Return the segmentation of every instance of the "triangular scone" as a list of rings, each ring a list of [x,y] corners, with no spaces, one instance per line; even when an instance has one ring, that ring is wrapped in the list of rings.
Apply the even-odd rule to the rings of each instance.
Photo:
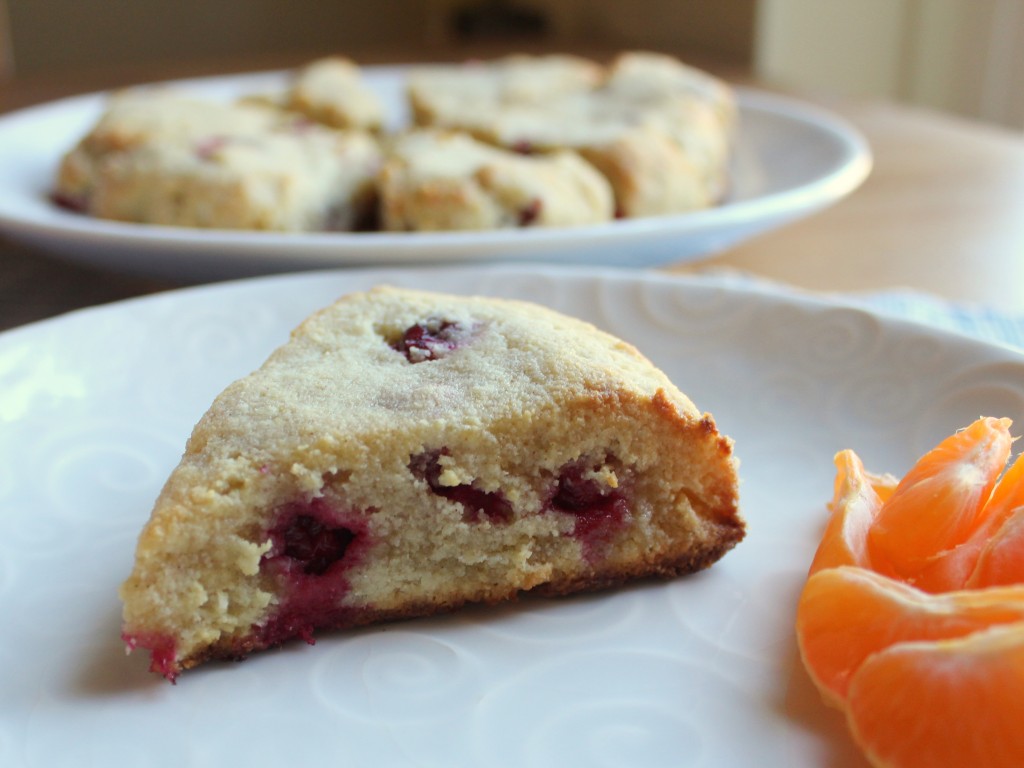
[[[122,588],[125,641],[152,651],[152,669],[169,678],[210,658],[237,658],[296,636],[310,640],[314,629],[430,614],[464,605],[509,600],[526,589],[553,595],[612,586],[634,577],[679,575],[709,566],[745,535],[737,509],[737,477],[730,439],[659,371],[631,346],[585,323],[529,303],[384,288],[344,298],[306,320],[258,371],[226,388],[197,425],[139,540],[133,572]]]

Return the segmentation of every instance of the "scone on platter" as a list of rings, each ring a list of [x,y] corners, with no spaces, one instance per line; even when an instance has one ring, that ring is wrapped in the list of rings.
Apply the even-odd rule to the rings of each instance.
[[[377,140],[365,131],[336,131],[267,107],[249,103],[227,104],[201,100],[163,89],[128,91],[114,98],[91,131],[61,160],[54,197],[64,205],[100,218],[139,223],[206,228],[290,231],[349,230],[374,214],[375,196],[374,179],[382,158]]]
[[[735,96],[724,82],[663,54],[635,52],[623,54],[592,78],[552,78],[539,97],[525,88],[506,88],[503,84],[513,71],[516,83],[526,80],[532,66],[535,80],[544,82],[544,74],[552,65],[548,57],[516,57],[426,69],[411,75],[408,88],[414,116],[419,125],[466,131],[482,141],[523,152],[540,153],[570,149],[579,153],[607,176],[615,193],[618,216],[628,218],[668,214],[709,207],[721,201],[728,189],[730,152],[736,127]],[[486,92],[481,83],[489,80],[492,86]]]
[[[580,321],[530,303],[381,287],[347,296],[307,319],[259,370],[227,387],[197,424],[138,541],[133,571],[121,589],[126,645],[151,651],[151,669],[172,680],[183,670],[211,659],[236,659],[296,637],[311,641],[315,631],[446,612],[471,603],[498,603],[527,592],[555,595],[612,587],[645,576],[674,577],[712,565],[743,538],[745,528],[738,511],[737,468],[730,439],[634,347]]]
[[[602,175],[573,151],[563,151],[540,156],[527,156],[481,143],[466,134],[418,130],[395,140],[378,177],[380,224],[383,230],[400,231],[479,230],[521,227],[571,226],[607,222],[613,218],[614,203],[610,185]]]
[[[301,68],[295,75],[281,101],[281,106],[302,114],[317,122],[340,129],[358,129],[377,132],[382,129],[385,118],[384,107],[378,95],[365,84],[360,66],[345,57],[335,56],[316,60]]]

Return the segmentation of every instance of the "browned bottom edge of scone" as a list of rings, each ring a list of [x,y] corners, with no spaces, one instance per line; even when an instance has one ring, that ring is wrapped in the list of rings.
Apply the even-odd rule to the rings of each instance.
[[[554,598],[607,590],[646,580],[668,580],[698,572],[711,566],[743,539],[746,530],[741,522],[719,528],[718,537],[674,559],[653,563],[630,564],[600,573],[580,575],[545,583],[529,590],[512,589],[504,593],[495,593],[482,599],[442,598],[436,601],[411,603],[397,609],[381,610],[370,607],[356,607],[344,612],[338,621],[294,632],[289,636],[267,641],[257,629],[246,638],[229,638],[205,648],[199,653],[171,664],[154,662],[150,669],[163,675],[173,682],[178,673],[209,661],[242,661],[255,652],[284,645],[298,639],[314,644],[313,631],[336,631],[427,617],[449,613],[470,605],[483,607],[511,603],[524,596]]]

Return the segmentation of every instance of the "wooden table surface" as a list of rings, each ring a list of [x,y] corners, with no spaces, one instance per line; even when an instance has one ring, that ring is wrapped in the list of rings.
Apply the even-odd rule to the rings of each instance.
[[[798,96],[844,116],[864,133],[876,156],[872,174],[860,189],[827,210],[698,262],[665,267],[672,271],[732,268],[815,291],[869,291],[890,288],[917,288],[956,301],[977,302],[1024,315],[1024,136],[933,112],[890,104]],[[0,330],[79,308],[175,288],[175,283],[130,277],[66,263],[43,252],[5,239],[0,233]],[[211,62],[134,68],[131,72],[101,72],[16,80],[0,85],[0,112],[76,93],[176,77],[292,66],[306,59],[285,58],[226,64]],[[740,71],[720,74],[750,84]]]

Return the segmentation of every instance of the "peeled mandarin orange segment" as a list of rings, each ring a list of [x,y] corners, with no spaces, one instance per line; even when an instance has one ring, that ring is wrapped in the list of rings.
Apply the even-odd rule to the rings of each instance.
[[[989,500],[982,512],[983,524],[993,519],[999,522],[1006,519],[1013,510],[1024,505],[1024,454],[1022,452],[1006,471],[994,487]]]
[[[940,593],[964,588],[989,537],[973,536],[965,542],[937,557],[921,570],[914,579],[914,585],[923,590],[932,593]]]
[[[997,576],[993,573],[988,576],[980,576],[969,582],[978,566],[979,558],[994,537],[1000,536],[999,532],[1016,510],[1024,506],[1024,454],[1020,454],[995,485],[988,501],[981,511],[978,525],[966,541],[933,559],[914,579],[915,586],[930,592],[940,592],[972,586],[1015,583],[1024,580],[1024,573],[1019,569]],[[1007,532],[1000,535],[1006,537],[1007,543],[1024,534]],[[1015,579],[1013,573],[1021,574]],[[1012,547],[1003,551],[1011,552]]]
[[[938,556],[966,541],[980,522],[980,514],[1009,455],[1012,439],[1009,433],[1011,419],[983,418],[944,440],[920,459],[903,478],[879,512],[868,534],[868,550],[871,558],[890,563],[901,578],[913,579]]]
[[[882,505],[882,501],[876,489],[878,478],[865,471],[862,461],[853,450],[844,450],[835,455],[834,461],[837,468],[833,499],[830,505],[831,515],[808,572],[812,574],[822,569],[845,565],[870,566],[867,544],[868,532]]]
[[[849,688],[847,718],[852,735],[874,765],[892,768],[930,768],[953,767],[1020,768],[1024,763],[1024,654],[1024,622],[994,628],[952,640],[901,643],[868,658],[852,678]]]
[[[906,584],[862,568],[845,566],[820,571],[809,578],[798,603],[796,628],[801,657],[812,679],[828,703],[842,708],[851,678],[870,656],[894,644],[908,641],[956,638],[997,625],[1024,621],[1024,586],[953,592],[941,595],[931,595]]]
[[[883,503],[891,497],[897,486],[899,481],[894,475],[888,473],[880,474],[864,471],[871,485]]]
[[[983,548],[977,560],[975,568],[966,583],[967,588],[978,589],[1002,585],[1024,585],[1024,507],[1020,507],[1004,522]]]

